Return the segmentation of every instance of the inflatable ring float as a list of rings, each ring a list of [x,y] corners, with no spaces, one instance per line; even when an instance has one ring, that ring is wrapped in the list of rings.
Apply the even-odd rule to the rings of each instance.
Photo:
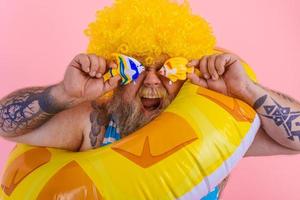
[[[259,117],[251,107],[244,102],[186,82],[176,98],[162,114],[150,123],[129,136],[104,147],[84,152],[71,152],[50,148],[41,148],[18,144],[11,153],[5,168],[1,182],[0,199],[5,200],[11,199],[16,200],[54,200],[62,199],[83,200],[98,200],[103,199],[114,200],[127,199],[131,200],[154,199],[166,200],[173,199],[199,199],[211,191],[229,174],[232,169],[243,156],[251,144],[260,125]],[[253,71],[243,62],[248,74],[255,80]]]

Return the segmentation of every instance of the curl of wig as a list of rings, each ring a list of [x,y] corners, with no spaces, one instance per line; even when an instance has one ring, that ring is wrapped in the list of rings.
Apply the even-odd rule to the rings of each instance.
[[[215,38],[212,33],[212,28],[204,19],[199,16],[192,14],[189,4],[185,1],[181,4],[171,0],[115,0],[114,4],[97,12],[95,21],[89,24],[88,28],[84,32],[89,38],[89,43],[87,53],[92,53],[110,60],[112,53],[122,53],[136,58],[145,65],[150,65],[163,56],[174,57],[181,56],[190,59],[198,59],[205,55],[210,54],[214,47],[215,43]]]

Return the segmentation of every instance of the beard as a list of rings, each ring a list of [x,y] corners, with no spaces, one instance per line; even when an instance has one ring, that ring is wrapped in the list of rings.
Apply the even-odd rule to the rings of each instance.
[[[155,118],[169,105],[171,101],[168,97],[167,92],[165,88],[147,88],[142,86],[139,90],[138,94],[134,98],[129,100],[125,100],[125,90],[119,88],[115,91],[113,96],[111,100],[106,104],[107,106],[106,110],[109,115],[116,123],[122,137],[126,136],[132,133],[140,128],[144,126]],[[141,101],[141,96],[144,94],[150,95],[152,94],[160,97],[160,104],[157,108],[153,109],[145,114],[143,105]]]

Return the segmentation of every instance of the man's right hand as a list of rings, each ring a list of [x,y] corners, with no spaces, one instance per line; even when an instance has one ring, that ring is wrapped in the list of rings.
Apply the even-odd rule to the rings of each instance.
[[[67,68],[64,76],[64,80],[60,83],[66,95],[77,102],[82,102],[84,101],[93,100],[114,89],[118,86],[119,80],[121,79],[120,76],[116,76],[109,79],[105,81],[103,75],[111,68],[117,67],[115,63],[111,62],[107,63],[105,59],[94,54],[79,54],[73,59]]]

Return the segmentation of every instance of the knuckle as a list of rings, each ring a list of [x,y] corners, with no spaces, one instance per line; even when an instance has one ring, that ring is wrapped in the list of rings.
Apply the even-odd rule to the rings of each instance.
[[[88,55],[88,56],[93,57],[97,57],[97,55],[93,53],[89,54]]]
[[[225,59],[229,57],[225,54],[223,54],[219,56],[218,60],[220,63],[225,61],[227,60]]]
[[[210,58],[210,60],[215,58],[217,55],[218,54],[211,54],[213,55],[209,55],[208,58],[209,60]]]
[[[224,53],[221,55],[226,56],[231,56],[233,54],[229,53]]]
[[[208,69],[210,72],[214,72],[215,70],[215,64],[212,62],[211,61],[208,67]]]
[[[204,56],[200,59],[200,63],[206,62],[206,61],[208,57],[209,56]]]
[[[224,64],[223,60],[219,59],[217,60],[216,61],[216,67],[217,69],[221,69],[223,66],[223,62]]]
[[[241,65],[241,63],[240,59],[236,58],[235,61],[237,64]]]
[[[234,54],[230,53],[224,53],[223,56],[224,59],[238,59],[238,56]]]
[[[205,59],[206,60],[201,60],[199,66],[200,64],[200,68],[206,68],[207,64],[207,60]]]
[[[208,62],[210,66],[213,65],[214,65],[215,59],[215,57],[217,56],[213,55],[210,57],[209,58]]]
[[[99,63],[100,65],[104,65],[105,66],[106,65],[106,61],[105,58],[101,57],[98,57]]]
[[[207,73],[207,66],[205,65],[201,65],[200,67],[200,71],[204,73]]]
[[[88,57],[92,60],[90,61],[94,61],[97,60],[97,56],[94,54],[88,54]]]
[[[223,71],[223,67],[219,65],[218,66],[217,64],[216,69],[218,72],[222,72]]]
[[[87,56],[87,55],[83,53],[80,53],[76,55],[75,58],[83,58]]]

